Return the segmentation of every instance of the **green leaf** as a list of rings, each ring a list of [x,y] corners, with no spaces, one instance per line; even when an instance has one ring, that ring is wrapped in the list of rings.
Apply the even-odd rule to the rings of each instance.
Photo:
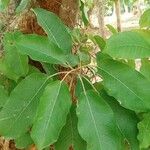
[[[21,149],[28,148],[32,143],[33,145],[33,139],[32,141],[30,134],[28,133],[30,132],[26,133],[18,138],[14,140],[16,148]]]
[[[133,59],[140,58],[146,58],[150,57],[150,40],[149,42],[150,36],[150,32],[146,31],[148,30],[142,31],[144,30],[140,30],[136,31],[124,32],[116,34],[115,34],[108,39],[106,43],[106,46],[103,52],[106,53],[115,58]]]
[[[48,75],[51,75],[57,73],[57,70],[53,64],[43,63],[42,64],[42,65],[45,71]]]
[[[4,59],[3,57],[0,61],[1,68],[0,66],[0,71],[6,75],[7,77],[16,81],[21,77],[27,76],[26,75],[28,72],[29,67],[28,66],[28,57],[25,55],[21,55],[13,44],[14,37],[15,35],[8,33],[6,33],[4,37],[3,42],[5,53]],[[20,33],[16,33],[17,36]]]
[[[150,95],[150,82],[142,75],[134,69],[125,64],[122,63],[111,59],[112,58],[104,57],[104,55],[98,55],[97,59],[98,67],[98,73],[102,76],[103,80],[103,84],[105,88],[109,95],[114,97],[123,107],[136,111],[140,112],[141,111],[146,111],[150,109],[150,103],[149,99]]]
[[[94,91],[90,90],[91,91],[85,91],[79,98],[79,103],[77,108],[78,124],[78,129],[81,136],[87,143],[87,150],[104,150],[108,149],[115,150],[121,150],[123,145],[122,142],[122,137],[117,127],[113,113],[113,111],[111,109],[101,97],[97,95]]]
[[[1,84],[0,87],[0,108],[3,107],[3,106],[6,102],[8,99],[8,93]]]
[[[80,78],[77,78],[77,82],[75,90],[75,96],[78,98],[83,91],[82,83],[81,82]],[[84,83],[86,91],[87,90],[91,90],[92,88],[93,87],[89,84],[90,80],[88,78],[86,79],[87,78],[82,78],[82,82]]]
[[[112,97],[108,96],[106,92],[103,89],[102,91],[101,89],[100,94],[105,101],[110,105],[114,113],[118,127],[120,130],[125,139],[128,143],[131,150],[139,150],[139,143],[137,139],[138,130],[137,129],[137,124],[139,120],[138,119],[136,115],[133,111],[126,109],[120,106],[118,102]]]
[[[57,16],[53,13],[40,8],[36,8],[33,10],[37,17],[38,22],[40,26],[44,29],[48,36],[49,40],[56,44],[60,49],[62,49],[65,54],[67,53],[71,53],[72,46],[72,42],[71,37],[67,30],[65,25],[63,23],[59,18],[58,16]]]
[[[136,64],[134,59],[130,59],[132,60],[128,59],[129,60],[124,59],[118,59],[116,60],[127,65],[134,69],[136,68]]]
[[[80,63],[83,65],[86,65],[90,63],[91,61],[91,60],[90,56],[88,52],[81,52],[79,51],[77,55],[79,56]]]
[[[80,0],[80,8],[82,19],[83,22],[85,26],[88,26],[89,22],[88,15],[88,10],[90,9],[87,8],[82,0]]]
[[[139,23],[141,28],[146,27],[150,27],[150,9],[149,9],[145,11],[140,18],[140,19]]]
[[[108,24],[106,26],[112,34],[115,34],[119,32],[112,26],[113,25]]]
[[[69,114],[68,115],[66,124],[63,128],[61,132],[58,140],[55,144],[55,149],[58,150],[67,150],[71,147],[75,150],[86,150],[86,143],[81,137],[79,134],[77,127],[77,124],[78,120],[76,115],[75,106],[72,106]]]
[[[138,137],[138,138],[140,142],[140,146],[141,150],[143,148],[148,148],[150,145],[150,133],[149,135],[150,131],[150,113],[146,113],[148,114],[144,114],[143,119],[138,125],[139,132]]]
[[[49,41],[47,37],[43,36],[35,35],[36,34],[26,35],[21,34],[15,36],[14,44],[18,49],[20,53],[28,55],[34,60],[39,61],[46,63],[55,64],[60,64],[66,66],[66,64],[68,64],[73,67],[79,64],[80,60],[78,55],[68,54],[67,55],[63,53],[61,49],[53,43]],[[84,62],[85,60],[84,58],[80,58],[83,59],[80,61]]]
[[[0,3],[0,11],[4,11],[8,5],[10,1],[11,0],[1,0]]]
[[[42,66],[45,71],[48,75],[52,75],[57,73],[58,69],[57,66],[53,65],[54,64],[42,63]],[[57,75],[51,78],[54,80],[55,80],[59,79],[59,75]]]
[[[38,109],[35,123],[34,124],[32,129],[31,136],[39,150],[41,150],[52,144],[58,140],[59,134],[61,131],[61,130],[65,124],[67,116],[67,115],[69,112],[71,105],[71,98],[69,90],[67,86],[64,82],[60,81],[56,81],[51,83],[46,87],[46,88],[43,95],[42,95]]]
[[[1,58],[0,61],[0,73],[3,74],[8,78],[13,80],[17,82],[17,80],[20,78],[14,73],[13,72],[11,69],[10,70],[8,66],[7,68],[7,64],[5,62],[4,58]]]
[[[25,133],[29,130],[30,130],[32,124],[34,120],[35,115],[39,101],[41,95],[48,81],[48,77],[42,74],[33,74],[27,77],[19,83],[17,87],[12,91],[9,98],[7,102],[0,113],[0,131],[1,135],[11,139],[15,139],[19,137]]]
[[[141,60],[142,65],[140,71],[150,82],[150,60],[146,59],[142,59],[142,62]]]
[[[26,9],[26,8],[30,2],[32,0],[21,0],[20,4],[19,5],[16,10],[16,13],[19,13]]]
[[[99,35],[95,35],[94,37],[93,35],[92,41],[96,44],[97,44],[99,48],[103,51],[106,45],[106,41],[101,37]]]
[[[34,60],[41,61],[47,63],[58,64],[62,64],[66,62],[66,55],[64,54],[63,53],[61,49],[56,46],[56,45],[49,41],[47,37],[36,35],[35,34],[29,35],[25,35],[21,34],[20,36],[16,36],[15,39],[14,43],[15,45],[21,53],[28,55]]]
[[[0,75],[0,85],[1,83],[2,87],[3,85],[6,90],[7,92],[8,90],[8,95],[14,88],[15,86],[16,88],[17,83],[14,81],[9,79],[5,76],[1,74]]]
[[[141,35],[144,40],[148,42],[146,43],[149,43],[150,45],[150,30],[146,29],[138,29],[134,31]]]
[[[32,74],[33,73],[41,73],[39,69],[34,66],[30,65],[29,66],[29,70],[28,75]]]

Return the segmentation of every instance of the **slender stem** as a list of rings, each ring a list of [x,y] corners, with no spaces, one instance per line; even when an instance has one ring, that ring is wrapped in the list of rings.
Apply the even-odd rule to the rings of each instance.
[[[75,68],[77,69],[73,69],[67,72],[63,79],[60,81],[63,82],[65,80],[68,75],[77,70],[81,68]]]
[[[92,83],[84,76],[82,75],[83,78],[91,85],[95,92],[99,94],[99,93]],[[80,77],[81,77],[81,76],[80,75]]]
[[[97,67],[93,65],[83,65],[85,66],[81,66],[77,68],[73,69],[69,71],[64,71],[56,73],[52,75],[48,76],[48,80],[49,79],[55,76],[62,74],[66,74],[62,80],[60,81],[63,82],[66,78],[67,76],[73,72],[78,71],[76,70],[81,70],[83,68],[92,66],[90,67]],[[81,75],[81,72],[80,73]]]
[[[82,79],[80,75],[78,75],[81,82],[84,94],[86,95],[86,92],[84,84]]]
[[[58,75],[67,73],[69,71],[62,71],[64,72],[59,72],[52,75],[48,76],[48,80],[49,79],[53,77]]]

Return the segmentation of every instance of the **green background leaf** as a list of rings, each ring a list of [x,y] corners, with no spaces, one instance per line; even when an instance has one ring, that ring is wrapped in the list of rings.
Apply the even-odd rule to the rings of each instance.
[[[19,33],[17,32],[14,34],[16,35],[7,33],[6,33],[3,40],[4,50],[4,56],[0,61],[0,71],[7,76],[7,77],[16,81],[21,77],[25,77],[27,75],[29,67],[28,66],[28,57],[25,55],[20,54],[17,49],[13,44],[14,36],[17,35],[19,35]]]
[[[75,150],[86,150],[86,143],[81,137],[79,134],[77,127],[78,120],[76,114],[76,107],[73,105],[71,108],[70,113],[68,115],[67,119],[66,124],[63,128],[59,136],[58,140],[55,144],[55,149],[58,150],[67,150],[71,147]]]
[[[21,0],[21,2],[20,2],[18,7],[16,9],[16,13],[20,13],[24,10],[25,10],[28,5],[29,4],[31,0]]]
[[[37,35],[33,34],[29,35],[25,35],[21,34],[20,36],[16,36],[14,42],[15,45],[21,53],[28,55],[34,60],[40,61],[48,63],[57,64],[62,64],[66,62],[66,55],[64,54],[63,53],[61,49],[56,46],[56,45],[49,41],[47,37]]]
[[[81,136],[87,143],[87,150],[104,150],[109,149],[114,150],[118,149],[121,150],[123,146],[122,139],[122,137],[117,127],[114,116],[113,112],[109,106],[101,97],[97,95],[94,91],[90,90],[91,91],[86,91],[83,95],[83,92],[79,98],[79,103],[77,108],[78,124],[78,129]]]
[[[114,113],[117,124],[119,129],[124,137],[124,141],[128,141],[126,142],[128,143],[131,150],[139,150],[139,143],[137,139],[138,130],[137,128],[137,124],[139,121],[139,120],[136,115],[135,112],[132,111],[124,108],[121,106],[119,104],[113,97],[108,96],[105,90],[103,88],[101,91],[100,89],[100,94],[105,101],[109,104],[112,109]]]
[[[97,59],[98,65],[98,73],[102,76],[103,80],[103,84],[105,88],[109,95],[114,97],[123,107],[136,111],[140,112],[141,111],[146,111],[150,109],[150,103],[149,99],[150,95],[150,85],[149,80],[148,80],[141,74],[134,69],[125,64],[122,63],[114,60],[110,58],[104,58],[103,60],[103,55],[98,55]]]
[[[1,0],[0,3],[0,11],[4,11],[8,5],[10,1],[11,0]]]
[[[59,81],[55,81],[55,82],[50,83],[46,88],[41,98],[37,113],[36,120],[34,124],[32,129],[31,136],[33,139],[39,150],[41,150],[52,144],[58,140],[59,134],[61,131],[61,130],[65,124],[67,116],[67,115],[69,112],[71,105],[71,98],[68,87],[67,86],[64,82]]]
[[[142,121],[138,124],[139,134],[138,133],[138,138],[140,142],[140,148],[148,148],[150,145],[150,133],[149,135],[150,131],[150,113],[146,113],[148,114],[144,114]]]
[[[150,9],[149,9],[145,11],[140,18],[140,19],[139,23],[141,28],[146,27],[150,27]]]
[[[115,34],[108,39],[106,43],[106,46],[103,52],[106,53],[115,58],[133,59],[142,58],[148,58],[150,55],[150,41],[147,39],[150,39],[150,32],[149,32],[146,30],[141,30],[136,31],[128,31],[116,34]]]
[[[15,145],[18,149],[22,149],[27,148],[32,144],[33,144],[33,139],[32,141],[30,134],[28,133],[30,132],[26,133],[18,138],[14,140],[15,144]]]
[[[142,59],[141,64],[142,62],[142,65],[140,69],[140,71],[150,82],[150,60],[146,59]]]
[[[7,102],[4,106],[0,113],[0,133],[7,138],[9,138],[14,139],[19,137],[23,134],[30,130],[32,124],[34,120],[35,115],[39,101],[41,95],[48,81],[47,76],[46,76],[42,74],[31,74],[31,75],[27,77],[18,84],[16,88],[12,91],[9,98]]]
[[[0,108],[3,107],[4,103],[5,104],[8,99],[8,93],[5,89],[4,86],[0,85]]]
[[[64,53],[71,53],[72,43],[71,37],[66,28],[66,27],[60,19],[53,13],[40,8],[37,8],[33,10],[35,13],[36,14],[39,25],[41,25],[43,29],[44,29],[48,36],[49,40],[53,42],[55,44],[60,48],[62,49]]]

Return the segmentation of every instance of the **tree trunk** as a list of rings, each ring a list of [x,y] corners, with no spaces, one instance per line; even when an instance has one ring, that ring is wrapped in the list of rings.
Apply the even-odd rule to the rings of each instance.
[[[75,26],[77,17],[78,7],[78,0],[37,0],[37,2],[33,3],[32,6],[35,7],[40,7],[52,12],[59,16],[66,25],[73,28]],[[41,35],[45,35],[45,33],[41,27],[37,24],[37,21],[33,12],[30,11],[26,13],[20,18],[19,24],[18,22],[18,27],[22,32],[27,33],[35,33]],[[0,138],[0,149],[5,150],[16,150],[15,146],[13,142],[14,141],[9,141],[5,140],[2,138]],[[36,66],[41,67],[39,63],[37,62],[31,62]],[[31,146],[30,150],[36,150],[35,145]],[[14,12],[14,9],[11,9],[9,10]],[[11,24],[8,22],[7,20],[8,24]],[[15,2],[14,0],[11,1]],[[4,19],[6,20],[5,16]],[[13,20],[13,18],[10,19]],[[0,17],[1,19],[1,14]]]
[[[62,4],[59,11],[59,16],[64,23],[68,26],[72,28],[76,25],[77,21],[78,7],[78,0],[62,0]]]
[[[121,15],[120,4],[120,0],[115,0],[115,10],[117,22],[117,28],[120,33],[121,30]]]
[[[105,38],[105,23],[104,19],[105,13],[105,0],[95,0],[95,4],[97,7],[98,11],[98,15],[99,29],[101,36]]]
[[[38,0],[37,2],[33,4],[34,6],[32,7],[40,7],[47,10],[52,12],[59,16],[61,19],[67,26],[72,27],[75,25],[77,16],[78,8],[78,0]],[[21,32],[28,33],[34,33],[42,35],[45,34],[41,27],[38,25],[35,17],[33,13],[34,12],[27,12],[22,19],[19,25],[19,28],[23,31]]]

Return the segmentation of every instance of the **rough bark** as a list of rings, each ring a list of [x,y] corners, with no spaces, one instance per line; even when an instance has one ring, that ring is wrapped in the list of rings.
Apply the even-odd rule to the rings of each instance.
[[[73,28],[75,26],[76,22],[78,7],[78,0],[38,0],[34,3],[30,5],[33,5],[30,7],[40,7],[52,12],[59,16],[66,25]],[[21,31],[25,33],[35,33],[41,35],[45,35],[45,33],[41,27],[37,24],[37,21],[34,14],[30,11],[26,12],[28,13],[24,13],[20,19],[18,26]],[[0,138],[0,150],[17,150],[14,145],[13,141],[8,142],[2,138]],[[30,64],[34,65],[40,69],[42,69],[41,66],[42,65],[38,62],[35,62],[31,60]],[[71,82],[74,82],[71,89],[70,89],[74,96],[74,86],[73,86],[76,82],[76,78],[75,80]],[[72,76],[67,79],[67,80],[71,80],[66,82],[70,83],[73,77]],[[33,146],[29,149],[32,150],[36,150],[36,148],[37,147]],[[14,9],[12,9],[13,11],[14,13]],[[16,2],[13,0],[12,0],[12,1]],[[60,68],[63,69],[65,68]]]
[[[115,10],[117,22],[117,29],[120,33],[121,29],[121,15],[120,4],[120,0],[115,0]]]
[[[72,28],[76,25],[77,20],[78,8],[78,0],[62,0],[62,4],[60,8],[59,15],[60,17],[66,25]]]
[[[78,6],[78,0],[38,0],[36,3],[32,4],[34,8],[35,7],[40,7],[47,10],[52,12],[59,16],[61,19],[67,26],[71,27],[75,26],[77,16]],[[45,34],[41,27],[38,25],[35,17],[33,13],[33,12],[30,11],[23,15],[23,16],[20,22],[19,27],[20,28],[22,32],[27,33],[34,33],[42,35]]]
[[[105,13],[105,0],[95,0],[95,4],[98,10],[98,15],[99,29],[101,36],[105,38],[105,23],[104,19]]]

